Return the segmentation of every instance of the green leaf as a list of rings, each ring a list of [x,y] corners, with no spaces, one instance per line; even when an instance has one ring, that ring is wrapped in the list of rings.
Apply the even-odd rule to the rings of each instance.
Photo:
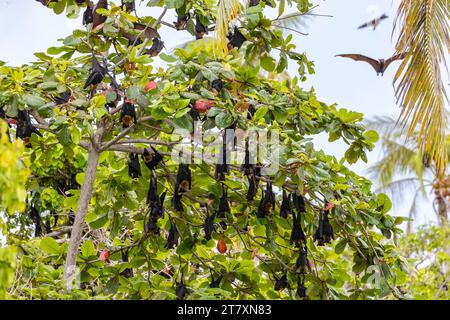
[[[60,250],[60,246],[56,241],[54,238],[48,237],[44,237],[40,242],[40,249],[46,253],[49,254],[59,255],[61,253]]]
[[[23,99],[28,106],[34,108],[38,108],[44,105],[47,102],[42,97],[35,95],[27,94],[23,96]]]
[[[276,64],[275,59],[270,56],[263,56],[260,61],[260,64],[263,69],[269,72],[271,72],[275,70]]]
[[[95,246],[92,240],[87,240],[82,244],[81,248],[81,252],[84,257],[86,257],[95,256],[96,254]]]
[[[257,121],[258,120],[264,117],[265,115],[268,111],[268,107],[266,106],[262,106],[257,109],[253,117],[253,119]]]

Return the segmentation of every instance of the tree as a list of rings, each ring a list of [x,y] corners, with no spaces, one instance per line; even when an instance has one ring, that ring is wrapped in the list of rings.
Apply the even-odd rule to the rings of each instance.
[[[28,199],[26,212],[4,206],[8,245],[17,249],[16,279],[8,295],[17,298],[129,298],[133,299],[184,298],[186,293],[191,298],[295,298],[295,289],[299,298],[367,298],[401,294],[395,286],[395,274],[404,264],[393,242],[401,230],[396,227],[403,219],[387,215],[392,203],[386,195],[370,193],[371,182],[350,171],[344,164],[364,160],[378,138],[376,133],[361,126],[362,114],[330,106],[317,100],[314,92],[301,90],[300,83],[313,69],[313,64],[290,43],[292,35],[286,36],[264,14],[265,7],[277,3],[252,1],[239,17],[239,23],[228,25],[228,45],[217,51],[222,39],[202,39],[220,16],[214,3],[199,1],[161,1],[148,4],[164,8],[158,17],[140,16],[130,7],[99,1],[95,6],[89,1],[53,0],[42,3],[55,11],[73,16],[84,10],[87,27],[66,37],[61,45],[36,54],[38,61],[19,67],[3,65],[0,71],[0,100],[5,119],[11,123],[10,137],[15,135],[29,147],[22,157],[29,162],[31,173],[26,185]],[[185,29],[199,40],[183,49],[176,49],[173,56],[163,53],[158,28]],[[258,147],[270,151],[253,162],[244,160],[257,143],[223,138],[225,130],[241,137],[254,128],[271,138],[279,137],[279,144],[258,143]],[[349,145],[344,159],[340,160],[314,148],[308,137],[328,132],[330,142],[341,139]],[[171,155],[180,147],[193,151],[218,150],[213,162],[179,162]],[[300,76],[281,81],[263,75],[267,73],[282,73],[291,62],[298,62]],[[210,144],[211,138],[195,139],[197,132],[219,135],[219,147]],[[287,2],[307,14],[312,6],[307,0]],[[175,11],[179,17],[174,24],[163,21],[167,11]],[[153,68],[153,59],[163,59],[167,65],[163,68]],[[240,149],[241,159],[233,162],[227,157]],[[370,280],[374,269],[377,276],[374,286]],[[286,2],[278,3],[280,17]],[[266,171],[273,166],[279,166],[275,172]],[[349,259],[341,260],[343,250]],[[259,143],[266,136],[259,134]]]
[[[437,215],[439,223],[444,226],[448,224],[449,179],[448,176],[441,177],[436,164],[428,153],[417,152],[416,144],[418,132],[411,138],[407,138],[407,133],[396,126],[396,121],[388,117],[376,117],[366,122],[367,127],[378,131],[381,135],[381,140],[384,154],[382,159],[380,160],[370,168],[371,175],[377,181],[381,189],[397,199],[399,203],[402,203],[404,195],[409,194],[404,190],[413,190],[414,197],[408,215],[409,219],[407,229],[407,233],[411,233],[412,225],[412,220],[417,214],[417,206],[420,195],[425,194],[427,188],[431,188],[434,195],[433,208]]]
[[[399,5],[396,25],[400,32],[396,47],[398,52],[407,53],[407,57],[397,71],[394,82],[398,99],[402,107],[401,118],[404,124],[409,124],[408,136],[417,135],[418,145],[422,153],[427,153],[435,163],[441,180],[447,173],[448,158],[446,144],[448,115],[446,109],[448,98],[442,77],[441,70],[446,64],[446,55],[450,50],[450,4],[448,0],[428,0],[422,1],[402,0]]]

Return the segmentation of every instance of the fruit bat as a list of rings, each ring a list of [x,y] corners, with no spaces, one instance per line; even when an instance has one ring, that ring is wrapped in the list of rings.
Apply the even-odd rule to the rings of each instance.
[[[293,202],[298,214],[306,212],[305,200],[304,199],[302,195],[296,195],[298,194],[294,192],[292,195]]]
[[[307,250],[306,246],[300,248],[299,255],[296,262],[296,270],[300,270],[301,275],[302,274],[305,274],[309,272],[311,272],[311,268],[309,260],[307,256]]]
[[[133,270],[130,268],[126,268],[119,274],[127,278],[133,277]],[[126,262],[125,263],[129,262],[129,248],[128,250],[122,251],[121,252],[122,258],[122,262]]]
[[[177,300],[183,300],[185,296],[187,293],[187,289],[183,281],[183,279],[180,279],[182,280],[178,283],[176,280],[176,292]]]
[[[249,7],[256,6],[260,3],[260,0],[250,0],[249,3]],[[271,4],[270,0],[264,0],[264,3],[269,6],[272,7],[273,7],[272,2]]]
[[[258,206],[257,213],[257,218],[265,218],[267,211],[265,209],[265,192],[263,189],[262,194],[262,196]]]
[[[219,181],[223,181],[226,180],[225,174],[229,173],[229,166],[227,162],[227,150],[226,139],[226,135],[224,135],[224,140],[222,148],[220,155],[221,161],[220,161],[216,164],[215,171],[215,176],[214,174],[215,179]]]
[[[249,144],[248,140],[246,141],[245,150],[244,162],[241,166],[241,171],[243,171],[246,176],[250,175],[253,173],[254,165],[250,163],[250,157]]]
[[[56,105],[61,105],[66,103],[70,100],[71,94],[70,92],[65,92],[59,95],[60,96],[53,97],[53,99]]]
[[[91,71],[85,83],[83,88],[85,89],[92,85],[96,86],[97,85],[103,81],[103,79],[107,72],[106,68],[101,65],[93,53],[92,55],[93,61]]]
[[[223,276],[224,275],[218,275],[220,276],[216,279],[214,279],[212,272],[211,274],[211,282],[209,286],[211,288],[219,288],[221,280],[222,280]]]
[[[178,245],[179,235],[179,233],[175,222],[173,221],[171,221],[171,225],[165,246],[165,248],[172,249],[177,245]]]
[[[247,113],[247,119],[250,120],[252,119],[256,111],[255,107],[252,105],[251,104],[248,108]]]
[[[138,178],[142,175],[141,172],[140,164],[138,155],[136,154],[131,153],[129,157],[130,157],[130,159],[128,163],[128,175],[134,179]]]
[[[249,182],[249,186],[248,191],[246,196],[246,200],[250,201],[254,200],[254,198],[256,195],[258,190],[257,185],[258,183],[254,175],[248,175],[247,177]]]
[[[223,81],[220,79],[216,79],[212,81],[211,85],[212,89],[217,90],[215,91],[220,92],[223,88]]]
[[[199,111],[194,107],[195,106],[190,105],[190,111],[188,112],[194,122],[197,121],[199,121],[201,119]]]
[[[247,39],[245,37],[239,30],[235,25],[234,31],[233,33],[228,35],[227,37],[229,41],[227,46],[230,51],[233,48],[237,48],[239,49]]]
[[[136,112],[134,104],[131,103],[126,100],[123,105],[121,110],[120,119],[122,123],[123,128],[127,128],[130,127],[132,121],[136,124],[137,120]]]
[[[293,227],[291,232],[290,243],[292,244],[294,243],[296,247],[300,247],[302,243],[306,243],[306,237],[302,229],[301,224],[301,213],[295,214],[295,212],[292,212],[293,218]]]
[[[204,227],[205,237],[206,240],[210,240],[213,232],[215,231],[214,222],[215,215],[210,215],[208,214],[205,219],[203,227]]]
[[[178,190],[176,189],[172,198],[172,204],[173,208],[177,211],[183,211],[184,209],[183,205],[181,201],[182,197],[182,194],[179,194]]]
[[[93,23],[93,11],[92,7],[88,5],[85,10],[83,14],[83,22],[82,22],[85,26],[91,23]]]
[[[157,203],[159,199],[159,197],[157,193],[157,178],[155,174],[152,174],[150,178],[150,182],[149,189],[147,195],[146,202],[149,206],[154,203]]]
[[[280,278],[278,278],[275,274],[274,277],[276,281],[274,285],[274,290],[276,291],[280,291],[290,287],[289,280],[288,282],[287,275],[285,274]]]
[[[345,54],[335,55],[338,57],[350,58],[356,61],[363,61],[368,63],[374,68],[377,73],[377,76],[381,74],[383,76],[385,71],[391,63],[397,60],[402,60],[406,58],[407,54],[408,53],[403,53],[399,54],[396,54],[393,56],[387,59],[382,59],[376,60],[360,54]]]
[[[202,24],[198,15],[196,16],[195,31],[196,39],[202,39],[204,35],[208,33],[208,31],[206,27]]]
[[[86,0],[76,0],[74,1],[78,4],[82,4],[86,2]]]
[[[326,211],[324,212],[323,221],[323,234],[325,242],[326,243],[331,243],[331,240],[334,239],[334,232],[329,220],[328,215],[328,211]]]
[[[93,29],[94,29],[106,21],[107,17],[97,13],[97,9],[106,9],[108,8],[108,4],[107,0],[99,0],[95,6],[93,8]]]
[[[153,57],[158,55],[162,50],[164,47],[164,42],[159,38],[155,37],[152,41],[152,46],[148,49],[147,49],[145,53]]]
[[[153,152],[151,155],[148,150],[149,149],[144,149],[144,154],[143,152],[142,158],[145,164],[148,168],[150,170],[152,170],[156,168],[156,167],[163,159],[162,155],[152,146],[151,147],[151,148]]]
[[[186,164],[180,163],[179,168],[177,173],[175,189],[179,192],[186,192],[190,190],[192,182],[191,177],[191,172],[189,166],[189,164]]]
[[[283,190],[282,198],[282,202],[280,208],[280,216],[284,218],[287,218],[289,214],[290,214],[292,210],[291,205],[291,197],[290,193],[289,196],[285,190]]]
[[[222,193],[222,195],[219,202],[219,206],[217,214],[218,219],[219,218],[225,218],[226,216],[226,214],[230,213],[230,208],[227,195],[227,191],[225,188]]]
[[[177,31],[178,30],[184,30],[186,27],[186,25],[190,17],[189,13],[184,14],[180,14],[180,10],[178,9],[176,9],[177,17],[177,21],[173,23]]]
[[[133,0],[122,0],[121,3],[121,5],[122,9],[125,5],[125,10],[128,12],[130,12],[134,10],[135,10],[135,1]]]
[[[373,30],[377,30],[376,29],[382,20],[386,19],[389,17],[385,14],[383,14],[383,15],[368,22],[358,27],[358,29],[362,29],[364,28],[373,26]]]
[[[275,196],[272,189],[272,184],[269,180],[269,182],[267,182],[265,194],[265,199],[264,208],[266,213],[269,213],[275,206]]]
[[[297,288],[296,293],[299,297],[303,299],[303,298],[307,298],[306,291],[307,289],[304,284],[304,277],[300,277],[299,275],[297,282]]]
[[[31,204],[29,214],[30,219],[32,220],[35,225],[35,231],[34,235],[35,237],[39,237],[42,233],[41,221],[41,217],[39,213],[33,204]]]
[[[29,148],[31,148],[31,144],[30,140],[31,136],[33,133],[38,135],[38,136],[42,137],[42,135],[37,128],[35,128],[31,122],[29,115],[25,111],[19,110],[18,114],[18,118],[16,130],[16,138],[18,138],[22,139],[25,146]]]

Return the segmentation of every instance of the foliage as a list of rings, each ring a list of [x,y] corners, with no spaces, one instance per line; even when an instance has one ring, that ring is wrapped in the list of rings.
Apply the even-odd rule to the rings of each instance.
[[[416,232],[403,239],[400,243],[400,248],[401,252],[409,261],[408,276],[401,289],[414,299],[429,300],[434,300],[438,299],[445,300],[449,300],[450,296],[448,285],[448,281],[450,277],[449,262],[450,264],[450,231],[448,226],[440,227],[429,227],[423,226]]]
[[[18,276],[9,292],[13,298],[61,299],[176,299],[175,283],[184,282],[190,299],[295,299],[298,279],[303,279],[310,299],[367,299],[401,295],[395,286],[395,274],[404,267],[404,261],[398,256],[394,242],[401,230],[397,227],[403,220],[387,214],[392,205],[386,194],[372,194],[370,181],[351,172],[345,165],[360,160],[367,161],[366,153],[372,150],[379,136],[373,131],[367,131],[361,123],[363,114],[320,103],[313,91],[304,91],[299,85],[313,69],[306,56],[295,52],[291,34],[285,38],[264,14],[264,4],[258,4],[241,15],[240,29],[248,41],[241,47],[216,56],[206,41],[198,40],[194,45],[154,58],[143,49],[158,37],[146,38],[141,44],[129,47],[123,32],[133,32],[134,22],[163,27],[155,17],[136,17],[113,5],[99,12],[108,18],[95,29],[77,30],[63,40],[63,45],[36,54],[38,61],[21,67],[3,66],[0,70],[0,99],[7,118],[14,118],[22,109],[32,116],[43,136],[31,135],[31,148],[27,149],[32,174],[26,183],[29,196],[27,212],[6,208],[7,241],[18,248]],[[185,147],[194,147],[189,135],[194,132],[192,107],[206,99],[215,105],[202,115],[201,131],[217,134],[234,125],[236,131],[254,128],[268,131],[271,137],[280,132],[280,144],[270,151],[280,153],[279,168],[274,174],[260,177],[256,200],[246,201],[247,177],[239,169],[242,159],[231,163],[229,173],[224,181],[214,178],[214,163],[191,163],[192,187],[182,195],[183,210],[176,210],[172,205],[177,194],[174,185],[178,164],[168,155],[181,144],[180,128],[189,134]],[[164,205],[167,213],[158,220],[159,236],[146,231],[150,210],[146,201],[151,172],[143,166],[142,175],[135,178],[129,177],[129,153],[142,154],[150,144],[164,156],[164,161],[153,170],[158,182],[157,193],[168,192]],[[268,182],[272,182],[278,199],[282,190],[303,196],[307,203],[300,222],[308,240],[298,248],[290,242],[293,218],[281,218],[278,204],[262,218],[258,213],[263,189],[268,188]],[[314,148],[310,137],[327,132],[330,143],[340,139],[349,146],[341,160]],[[122,99],[117,95],[125,95],[136,107],[137,121],[128,127],[124,126],[117,111],[104,105]],[[108,64],[102,87],[83,89],[93,59],[92,50],[102,64],[101,54]],[[67,287],[66,277],[71,245],[78,249],[75,233],[79,221],[82,228],[82,245],[76,256],[77,275],[75,285]],[[231,210],[222,218],[217,217],[211,240],[205,239],[204,222],[207,214],[217,212],[226,189]],[[325,210],[329,216],[335,239],[324,245],[312,240]],[[212,4],[194,1],[185,2],[192,16],[200,15],[204,24],[217,18]],[[293,60],[299,64],[299,76],[283,81],[265,78],[260,71],[282,73]],[[60,0],[48,3],[55,12],[75,15],[79,10],[72,1]],[[166,238],[175,223],[179,233],[179,244],[172,249],[166,243]],[[274,291],[274,281],[286,273],[291,289]],[[149,2],[154,5],[180,9],[183,3],[178,1]],[[305,274],[296,266],[305,246],[310,263],[304,263]],[[210,287],[211,277],[223,276],[218,289]],[[228,250],[221,254],[215,248],[218,241],[225,241]],[[297,4],[305,13],[311,7],[308,1],[299,0]],[[259,165],[266,167],[275,163],[269,157],[260,159]],[[161,58],[168,64],[163,68],[154,68],[154,61]],[[213,90],[212,83],[220,78],[224,89]],[[62,103],[56,103],[61,94],[69,92],[71,97]],[[83,199],[87,199],[87,212],[83,210]],[[250,107],[255,109],[254,116],[248,116]],[[273,50],[281,53],[276,58],[271,55]],[[203,141],[201,147],[210,147]]]
[[[428,153],[435,162],[440,176],[446,176],[448,159],[446,146],[447,126],[447,117],[446,104],[448,104],[448,98],[441,72],[441,68],[446,62],[446,55],[450,50],[450,6],[448,0],[426,0],[422,1],[408,0],[402,0],[399,5],[397,19],[400,35],[396,46],[397,52],[404,52],[408,55],[398,70],[395,79],[396,93],[402,107],[402,117],[404,125],[409,123],[409,137],[418,133],[419,145],[423,153]]]

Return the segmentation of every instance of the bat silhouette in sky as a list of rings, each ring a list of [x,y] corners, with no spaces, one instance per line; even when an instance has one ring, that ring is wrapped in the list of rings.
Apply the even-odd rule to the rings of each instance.
[[[396,54],[393,56],[387,59],[382,59],[376,60],[360,54],[345,54],[335,55],[338,57],[350,58],[356,61],[363,61],[368,63],[374,68],[377,73],[377,75],[384,75],[384,73],[388,67],[391,63],[397,60],[402,60],[406,57],[407,53],[399,53],[401,54]]]
[[[363,29],[369,27],[373,27],[373,30],[377,30],[376,29],[379,25],[381,21],[388,18],[389,17],[385,14],[383,14],[383,15],[368,22],[358,27],[358,29]]]

